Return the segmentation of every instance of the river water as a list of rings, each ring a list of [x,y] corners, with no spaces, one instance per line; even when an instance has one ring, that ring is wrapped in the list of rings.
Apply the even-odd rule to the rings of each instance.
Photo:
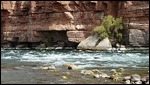
[[[126,52],[122,51],[89,51],[69,50],[5,50],[1,49],[1,83],[13,83],[15,84],[20,83],[25,84],[29,83],[34,84],[40,83],[47,84],[45,83],[52,84],[70,83],[73,84],[89,84],[87,83],[96,84],[106,84],[110,83],[112,84],[119,83],[123,83],[110,80],[96,79],[92,77],[88,76],[84,76],[79,72],[82,70],[69,70],[63,67],[63,64],[67,63],[71,63],[76,65],[81,69],[97,69],[103,72],[108,73],[112,69],[124,68],[125,70],[124,75],[130,75],[135,73],[141,75],[147,75],[149,70],[149,50]],[[43,66],[48,66],[50,65],[54,65],[58,70],[57,72],[53,72],[48,70],[44,70],[38,69],[38,67]],[[65,76],[64,75],[70,78],[67,80],[63,80],[62,81],[61,76]]]

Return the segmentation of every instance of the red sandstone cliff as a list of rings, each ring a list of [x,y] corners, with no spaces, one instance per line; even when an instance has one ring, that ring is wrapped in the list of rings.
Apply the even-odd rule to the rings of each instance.
[[[95,27],[100,24],[104,16],[108,15],[112,15],[116,17],[121,16],[123,17],[124,23],[127,30],[127,43],[131,45],[140,45],[144,46],[149,44],[149,23],[149,5],[150,4],[145,1],[1,1],[1,34],[1,44],[3,40],[4,41],[31,42],[44,42],[44,40],[48,39],[52,39],[57,43],[65,43],[69,44],[71,42],[79,43],[80,42],[90,35],[90,31]]]
[[[120,7],[118,11],[118,16],[122,16],[124,20],[123,19],[125,26],[125,27],[127,31],[127,33],[126,33],[128,38],[127,39],[129,40],[127,40],[130,45],[135,46],[149,46],[149,1],[128,1],[124,2],[121,2],[119,7]]]

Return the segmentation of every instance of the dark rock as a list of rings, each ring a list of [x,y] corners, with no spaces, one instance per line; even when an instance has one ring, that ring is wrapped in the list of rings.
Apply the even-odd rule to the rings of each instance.
[[[17,48],[23,48],[27,47],[27,44],[20,44],[15,47]]]
[[[68,63],[62,65],[64,66],[70,70],[78,70],[79,69],[76,65]]]
[[[43,43],[38,46],[35,48],[46,48],[46,45]]]
[[[1,47],[6,48],[11,48],[11,44],[5,44]]]

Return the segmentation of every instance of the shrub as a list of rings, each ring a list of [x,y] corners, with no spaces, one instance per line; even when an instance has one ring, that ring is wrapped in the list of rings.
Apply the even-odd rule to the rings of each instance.
[[[115,20],[113,16],[109,15],[107,16],[105,16],[103,20],[102,24],[106,30],[109,35],[111,34],[111,32],[110,28],[113,28],[115,24]]]
[[[108,37],[108,34],[103,25],[101,26],[97,26],[93,31],[92,33],[93,35],[97,35],[101,38],[99,39],[105,39],[103,38]]]
[[[120,44],[122,40],[122,35],[121,31],[123,30],[123,26],[122,17],[115,19],[113,16],[109,15],[107,16],[105,16],[102,22],[101,26],[97,26],[97,27],[93,29],[92,34],[95,35],[95,34],[99,36],[101,40],[102,39],[103,39],[107,37],[111,39],[117,39],[117,40]]]
[[[120,44],[122,40],[122,33],[118,33],[117,35],[117,39]]]

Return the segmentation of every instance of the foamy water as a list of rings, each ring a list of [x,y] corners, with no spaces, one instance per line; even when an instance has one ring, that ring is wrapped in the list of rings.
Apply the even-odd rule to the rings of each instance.
[[[148,50],[146,53],[145,51],[141,52],[114,52],[94,51],[53,51],[55,50],[51,51],[41,50],[42,51],[32,50],[1,50],[1,62],[4,62],[9,61],[9,63],[18,62],[24,62],[29,63],[27,62],[33,63],[35,62],[45,64],[52,64],[56,66],[60,66],[65,63],[72,63],[77,65],[81,68],[88,68],[92,67],[92,68],[96,67],[107,68],[116,68],[120,67],[143,68],[149,68],[149,54]]]

